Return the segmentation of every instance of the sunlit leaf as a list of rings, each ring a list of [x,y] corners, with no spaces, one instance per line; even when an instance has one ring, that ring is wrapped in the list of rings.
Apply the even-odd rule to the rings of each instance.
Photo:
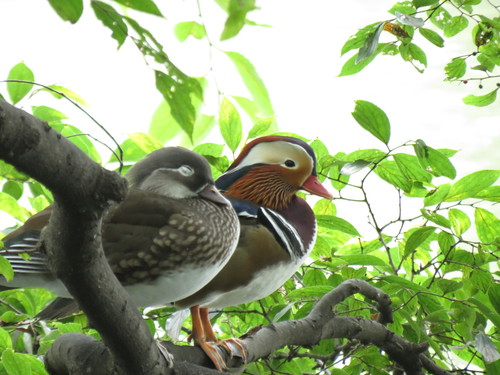
[[[112,0],[122,5],[132,9],[158,16],[162,17],[163,16],[154,1],[150,0]]]
[[[10,195],[0,191],[0,210],[7,213],[18,220],[22,222],[26,220],[31,214],[26,209],[19,205],[16,199],[15,199]]]
[[[396,187],[406,192],[410,192],[412,187],[412,181],[408,179],[405,175],[403,175],[395,162],[387,160],[384,160],[378,164],[374,170],[377,175],[384,180]]]
[[[179,134],[182,130],[177,122],[173,117],[171,113],[171,109],[168,103],[164,100],[162,101],[153,114],[149,127],[148,133],[157,140],[161,143],[165,143],[173,138]]]
[[[32,114],[36,117],[43,121],[45,121],[49,123],[58,122],[62,120],[67,118],[67,116],[61,112],[53,108],[52,108],[45,106],[33,106],[32,109]]]
[[[456,201],[472,197],[481,191],[487,188],[496,182],[500,176],[500,170],[484,170],[480,171],[477,171],[463,177],[454,184],[453,184],[446,200],[447,201]]]
[[[424,200],[424,204],[425,206],[429,206],[436,205],[444,201],[448,194],[451,188],[451,184],[441,184],[437,189],[433,190],[432,190],[425,196]]]
[[[48,0],[53,9],[54,9],[61,19],[68,21],[72,23],[76,23],[80,18],[83,12],[83,0]]]
[[[474,195],[474,198],[478,198],[494,202],[500,202],[500,186],[491,186]]]
[[[242,125],[241,121],[240,116],[234,105],[226,98],[223,98],[220,108],[219,115],[219,124],[222,137],[223,136],[224,140],[233,153],[235,152],[241,141],[242,133]]]
[[[31,368],[29,363],[25,360],[24,355],[20,353],[16,353],[11,349],[7,349],[2,353],[1,360],[2,364],[8,375],[31,375]]]
[[[245,24],[247,13],[255,9],[255,0],[230,0],[227,8],[228,16],[225,23],[223,31],[220,38],[221,41],[229,39],[237,35]]]
[[[319,226],[340,231],[344,233],[348,234],[352,236],[361,236],[354,226],[350,223],[345,220],[340,218],[336,216],[328,215],[316,215],[318,226]]]
[[[488,297],[492,305],[498,314],[500,314],[500,284],[498,283],[492,283],[492,284],[488,290]]]
[[[467,66],[466,62],[464,58],[454,58],[452,61],[445,66],[445,71],[447,76],[446,80],[455,80],[460,78],[465,74],[467,67]]]
[[[34,75],[32,71],[23,63],[25,62],[20,62],[11,69],[8,75],[8,80],[30,81],[26,83],[22,82],[7,82],[7,91],[11,100],[12,104],[16,104],[22,99],[29,93],[33,86],[30,82],[34,82]]]
[[[0,275],[4,275],[6,282],[12,281],[14,276],[14,272],[11,265],[7,259],[0,255]],[[0,344],[0,351],[1,349],[1,342]]]
[[[393,155],[393,157],[398,167],[403,174],[409,179],[414,181],[427,182],[431,182],[432,178],[432,175],[424,169],[422,167],[418,160],[418,158],[412,155],[402,153],[398,153]]]
[[[463,102],[468,105],[473,105],[479,107],[487,106],[491,104],[496,100],[498,88],[497,88],[487,94],[480,96],[472,95],[472,94],[467,96],[463,98]]]
[[[500,219],[495,216],[494,214],[487,210],[479,207],[476,207],[474,215],[475,221],[477,234],[480,240],[485,243],[489,243],[494,242],[496,238],[500,237]]]
[[[457,16],[451,17],[451,18],[445,25],[443,29],[444,35],[446,37],[451,37],[457,34],[465,29],[468,25],[468,19],[463,15],[459,15],[461,16]]]
[[[430,226],[424,226],[426,227],[419,228],[412,233],[409,237],[406,242],[405,249],[405,255],[407,255],[414,251],[417,247],[421,245],[431,234],[435,232],[436,227]]]
[[[377,138],[386,144],[388,144],[390,137],[390,123],[388,118],[384,111],[374,104],[370,102],[362,100],[355,100],[356,105],[354,111],[352,114],[355,119],[364,129],[368,131]]]
[[[471,224],[469,217],[462,211],[455,208],[451,208],[448,212],[449,219],[452,224],[453,230],[457,236],[460,236],[468,230]]]
[[[247,138],[251,139],[256,137],[265,135],[271,128],[271,127],[275,121],[275,117],[269,117],[261,119],[255,123],[249,132]]]
[[[451,224],[449,220],[445,217],[435,212],[433,212],[429,210],[421,209],[421,212],[424,218],[436,224],[446,228],[450,228]]]
[[[201,39],[206,36],[205,28],[202,25],[195,21],[188,21],[186,22],[181,22],[177,24],[174,28],[174,33],[179,41],[184,42],[190,35],[196,39]]]
[[[129,138],[134,141],[135,144],[140,147],[140,149],[147,153],[149,153],[160,148],[162,148],[162,144],[159,142],[154,138],[147,134],[143,133],[131,133],[130,135],[129,133]]]
[[[121,15],[112,7],[109,4],[96,0],[91,1],[91,5],[97,18],[102,22],[104,26],[110,29],[112,33],[111,37],[118,42],[118,48],[120,48],[126,39],[128,35],[128,28]]]
[[[239,53],[226,51],[226,54],[235,65],[245,85],[264,116],[269,117],[274,115],[274,111],[272,107],[268,92],[263,82],[252,63],[245,57]]]
[[[433,44],[440,48],[444,46],[444,39],[436,32],[430,29],[424,28],[423,27],[418,29],[421,35]]]
[[[453,179],[456,177],[456,171],[454,167],[446,156],[441,152],[432,148],[432,147],[426,145],[424,141],[418,140],[414,145],[414,149],[418,159],[423,168],[424,168],[430,172],[435,176],[444,176]]]

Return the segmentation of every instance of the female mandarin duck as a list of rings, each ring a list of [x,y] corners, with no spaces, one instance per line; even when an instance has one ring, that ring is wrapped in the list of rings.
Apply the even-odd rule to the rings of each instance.
[[[323,187],[316,175],[316,159],[312,148],[306,143],[296,138],[279,136],[267,136],[254,140],[246,145],[229,169],[216,182],[216,186],[229,198],[240,218],[241,230],[238,245],[229,262],[212,281],[192,295],[175,303],[179,308],[190,307],[193,320],[193,339],[208,355],[220,371],[227,368],[225,363],[218,351],[217,345],[222,344],[231,354],[230,344],[237,347],[245,361],[245,351],[243,343],[236,339],[220,341],[216,339],[208,317],[208,308],[219,308],[251,302],[265,297],[275,291],[293,275],[308,255],[313,247],[316,231],[316,221],[312,210],[306,202],[295,194],[301,189],[324,198],[333,199],[332,195]]]
[[[103,219],[102,239],[104,251],[113,271],[138,306],[152,306],[165,304],[191,295],[213,278],[228,261],[236,246],[239,232],[238,218],[228,201],[215,188],[209,165],[203,157],[179,146],[156,150],[132,167],[127,175],[131,189],[125,200],[111,209]],[[46,255],[37,246],[41,229],[48,223],[51,207],[29,219],[25,225],[3,239],[5,247],[0,253],[11,262],[15,272],[14,281],[2,284],[13,287],[35,286],[50,289],[60,296],[69,296],[63,284],[51,275],[47,265]],[[30,259],[21,258],[22,253],[29,253]]]

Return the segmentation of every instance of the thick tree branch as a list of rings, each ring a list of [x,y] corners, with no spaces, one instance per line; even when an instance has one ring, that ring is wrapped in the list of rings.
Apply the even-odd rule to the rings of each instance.
[[[110,203],[121,201],[126,193],[126,182],[117,174],[104,169],[92,161],[75,146],[43,122],[0,99],[0,158],[13,165],[19,170],[38,180],[53,192],[56,201],[50,222],[43,234],[43,244],[49,256],[52,271],[61,279],[102,336],[104,342],[111,352],[122,373],[135,374],[164,374],[167,370],[165,362],[138,311],[111,271],[103,253],[100,238],[100,218]],[[92,358],[92,363],[101,368],[102,362]]]

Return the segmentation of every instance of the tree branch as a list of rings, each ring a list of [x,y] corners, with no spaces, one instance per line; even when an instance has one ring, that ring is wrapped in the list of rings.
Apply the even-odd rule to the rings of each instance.
[[[103,254],[100,235],[100,224],[103,213],[110,203],[121,201],[127,192],[126,181],[115,173],[106,170],[92,161],[74,145],[42,121],[0,100],[0,158],[13,165],[19,170],[38,180],[53,192],[55,199],[54,209],[49,225],[43,230],[42,245],[48,254],[52,272],[60,278],[100,333],[106,346],[111,350],[115,365],[108,367],[126,374],[163,374],[167,371],[165,362],[140,314],[113,274]],[[102,362],[94,357],[88,359],[93,369],[102,368]],[[46,362],[51,365],[50,356]]]

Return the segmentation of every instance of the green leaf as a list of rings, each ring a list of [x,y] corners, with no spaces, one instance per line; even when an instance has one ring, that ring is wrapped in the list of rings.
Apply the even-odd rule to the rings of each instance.
[[[366,39],[378,28],[379,22],[370,24],[357,31],[356,34],[352,35],[346,42],[343,46],[341,50],[341,56],[350,51],[361,48],[365,43]]]
[[[429,210],[421,209],[421,212],[424,218],[436,224],[446,228],[450,228],[451,224],[449,220],[445,217]]]
[[[342,255],[341,260],[346,262],[346,264],[351,265],[374,266],[381,267],[385,267],[389,265],[380,258],[376,256],[365,254],[356,254],[354,255]]]
[[[151,120],[148,133],[150,135],[156,139],[163,144],[177,136],[181,132],[181,128],[173,117],[171,113],[171,109],[168,103],[164,99],[155,111]]]
[[[500,284],[496,283],[492,283],[488,291],[488,297],[492,305],[498,314],[500,314]]]
[[[183,80],[179,81],[164,73],[159,71],[155,71],[156,85],[157,89],[161,92],[164,98],[168,103],[171,109],[171,114],[187,135],[192,139],[194,125],[195,121],[196,111],[192,103],[190,95],[191,93],[189,84],[185,84]]]
[[[8,282],[12,281],[14,276],[14,272],[11,265],[7,259],[0,255],[0,275],[4,276],[7,282]]]
[[[31,375],[31,371],[30,364],[26,361],[21,353],[16,353],[11,349],[6,349],[3,353],[1,359],[2,364],[8,375]]]
[[[143,133],[131,133],[130,135],[129,133],[129,138],[134,141],[134,142],[140,149],[146,153],[150,153],[155,150],[162,148],[163,145],[154,138],[147,134]]]
[[[451,184],[442,184],[444,185],[440,185],[437,189],[433,190],[432,190],[425,196],[424,200],[424,204],[425,206],[429,206],[436,205],[444,201],[448,194],[451,188]]]
[[[290,291],[287,296],[288,299],[301,299],[305,298],[309,299],[314,298],[320,298],[332,290],[332,286],[322,285],[316,285],[318,286],[304,287],[306,288],[297,289]]]
[[[385,22],[381,22],[377,27],[374,32],[368,35],[363,45],[360,49],[357,55],[355,62],[357,64],[362,61],[371,56],[372,56],[377,49],[379,39],[382,32],[384,30]]]
[[[360,100],[355,100],[356,105],[354,111],[352,114],[355,119],[364,129],[368,131],[378,139],[387,144],[388,144],[390,137],[390,123],[388,118],[384,111],[371,102]]]
[[[186,22],[181,22],[177,24],[174,28],[174,33],[179,41],[184,42],[190,35],[196,39],[203,39],[206,35],[205,29],[202,25],[197,22],[193,21],[188,21]]]
[[[446,25],[450,22],[451,16],[449,12],[443,7],[442,6],[437,9],[428,10],[427,13],[430,18],[431,22],[436,26],[441,29],[444,29]]]
[[[45,106],[33,106],[32,109],[32,114],[36,117],[43,121],[45,121],[49,123],[57,123],[61,122],[61,120],[66,119],[67,119],[67,116],[61,112],[53,108],[52,108]]]
[[[23,186],[24,186],[22,182],[16,181],[12,181],[12,180],[4,183],[2,190],[3,192],[8,194],[14,198],[14,199],[18,200],[20,199],[22,195],[24,190]]]
[[[269,117],[261,119],[255,123],[251,129],[248,134],[247,139],[251,139],[256,137],[265,135],[268,132],[275,121],[275,117]]]
[[[112,0],[126,7],[137,10],[143,12],[158,16],[163,17],[163,16],[155,3],[151,0]]]
[[[270,101],[268,92],[263,82],[252,63],[244,56],[236,52],[231,52],[227,51],[226,54],[234,64],[253,99],[257,104],[262,114],[267,117],[274,116],[274,111]]]
[[[383,276],[380,278],[384,280],[389,284],[396,284],[408,289],[418,291],[426,291],[426,289],[419,285],[409,280],[396,276]]]
[[[412,181],[408,179],[405,175],[403,175],[395,162],[387,160],[384,160],[378,164],[374,170],[377,175],[384,180],[396,187],[406,192],[410,192],[412,187]]]
[[[25,208],[21,207],[17,201],[10,195],[0,191],[0,210],[4,211],[18,220],[24,222],[31,215]]]
[[[238,112],[234,106],[227,98],[223,98],[220,108],[219,115],[219,123],[221,134],[224,140],[233,153],[234,153],[241,141],[242,133],[242,126],[240,116]]]
[[[480,171],[477,171],[463,177],[454,184],[453,184],[446,200],[447,201],[457,201],[472,197],[481,191],[487,188],[497,181],[500,176],[500,170],[484,170]]]
[[[451,37],[457,34],[465,29],[468,25],[468,20],[465,16],[461,15],[460,16],[456,16],[452,17],[451,18],[445,25],[443,29],[444,35],[446,37]]]
[[[33,86],[31,83],[13,82],[7,82],[7,90],[12,103],[14,105],[24,98],[30,91]],[[34,82],[34,75],[32,71],[23,63],[25,62],[20,62],[11,69],[8,75],[8,80],[16,80]]]
[[[438,3],[439,0],[413,0],[412,2],[416,8],[418,8],[428,6],[433,4]]]
[[[432,148],[432,147],[426,145],[424,141],[420,140],[417,140],[414,146],[414,149],[419,161],[423,167],[434,175],[438,177],[443,176],[453,179],[456,177],[456,171],[454,167],[446,156],[441,152]]]
[[[356,54],[349,59],[342,67],[341,71],[338,76],[345,76],[352,75],[358,73],[362,70],[374,60],[377,55],[381,53],[384,54],[394,55],[398,53],[397,47],[391,44],[387,43],[379,43],[375,52],[368,57],[357,63],[355,62],[358,58],[358,54]]]
[[[122,17],[114,8],[107,4],[101,1],[95,0],[90,2],[97,19],[98,19],[102,22],[104,26],[110,29],[112,33],[111,37],[118,42],[118,48],[120,48],[126,39],[128,35],[128,28]]]
[[[223,41],[232,38],[238,34],[245,24],[247,13],[255,9],[255,0],[230,0],[227,8],[228,14],[220,40]]]
[[[465,74],[467,66],[466,62],[464,58],[454,58],[451,62],[446,65],[445,68],[446,76],[447,74],[446,80],[452,81],[460,78]]]
[[[427,58],[425,52],[419,47],[415,43],[410,43],[404,44],[404,43],[400,45],[399,50],[402,58],[406,61],[417,61],[421,63],[425,67],[427,67]]]
[[[43,88],[39,90],[42,91],[46,91],[48,92],[56,98],[59,99],[66,97],[80,104],[87,106],[87,104],[83,98],[78,94],[73,91],[62,86],[56,85],[49,85],[49,89]]]
[[[340,231],[349,235],[357,237],[361,237],[361,236],[355,227],[350,223],[345,220],[340,218],[336,216],[328,215],[317,215],[316,217],[318,225],[322,227]]]
[[[49,3],[59,16],[59,17],[65,21],[68,21],[74,24],[78,21],[81,16],[83,12],[83,0],[49,0]]]
[[[436,32],[430,29],[424,28],[419,28],[419,31],[421,35],[433,44],[441,48],[444,46],[444,39]]]
[[[487,106],[491,104],[496,100],[498,88],[495,89],[489,93],[481,96],[469,95],[463,98],[463,102],[468,105],[472,105],[480,107]]]
[[[12,347],[12,341],[8,332],[7,331],[0,327],[0,352],[2,352],[6,349],[11,349]]]
[[[485,243],[491,243],[495,241],[500,235],[500,220],[494,214],[487,210],[482,208],[477,207],[474,214],[477,234],[480,240]]]
[[[98,163],[101,163],[101,159],[99,154],[90,140],[86,135],[81,132],[81,130],[71,125],[59,123],[50,123],[51,127],[60,133],[67,138],[78,147],[93,160]]]
[[[423,169],[419,162],[417,157],[410,155],[402,153],[392,155],[398,167],[405,177],[406,177],[410,180],[430,183],[432,179],[432,175],[428,172]]]
[[[407,255],[414,251],[417,247],[421,245],[431,234],[435,232],[436,228],[437,227],[429,226],[419,228],[412,233],[407,240],[405,246],[405,255]]]
[[[460,236],[468,230],[471,224],[469,217],[462,211],[458,209],[453,208],[449,210],[448,215],[450,221],[453,228],[454,233],[458,236]]]
[[[492,186],[485,189],[474,195],[474,198],[477,198],[486,200],[494,202],[500,202],[500,186]]]

